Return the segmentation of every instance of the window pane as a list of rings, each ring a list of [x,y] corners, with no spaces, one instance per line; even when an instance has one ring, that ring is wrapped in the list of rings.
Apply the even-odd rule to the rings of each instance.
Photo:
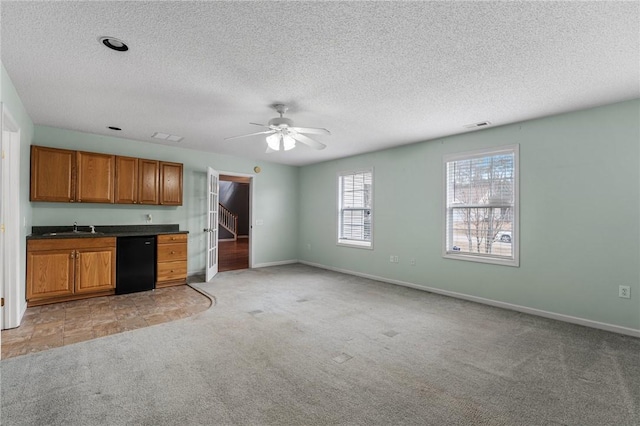
[[[478,257],[508,260],[516,260],[516,206],[517,177],[516,162],[517,146],[497,151],[486,151],[486,155],[473,153],[466,157],[458,155],[454,161],[445,161],[446,185],[446,243],[445,252],[450,255],[461,254],[473,255]]]
[[[345,240],[365,242],[370,242],[372,238],[372,172],[369,171],[365,172],[360,172],[343,174],[339,178],[339,222],[338,239]]]
[[[448,251],[485,255],[492,255],[513,257],[513,217],[511,208],[452,208],[451,239],[448,243]]]

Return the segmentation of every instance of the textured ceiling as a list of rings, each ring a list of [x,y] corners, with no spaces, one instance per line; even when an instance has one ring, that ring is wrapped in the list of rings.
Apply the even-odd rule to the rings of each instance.
[[[302,165],[469,131],[463,125],[488,120],[495,126],[640,97],[640,2],[120,2],[1,2],[2,61],[35,124],[44,125],[152,142],[151,135],[159,131],[184,137],[184,141],[159,143],[294,165]],[[302,145],[291,151],[265,154],[266,143],[261,135],[227,142],[223,138],[261,130],[248,122],[264,123],[277,115],[269,106],[278,101],[291,105],[288,115],[297,126],[329,128],[332,136],[313,136],[329,146],[320,152]],[[97,41],[104,35],[123,39],[131,49],[124,53],[108,50]],[[110,131],[107,126],[121,126],[122,132]]]

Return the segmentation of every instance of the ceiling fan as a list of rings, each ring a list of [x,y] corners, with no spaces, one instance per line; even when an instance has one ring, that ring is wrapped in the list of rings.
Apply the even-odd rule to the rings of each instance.
[[[267,145],[266,153],[282,150],[287,151],[294,148],[297,141],[312,148],[319,150],[326,148],[326,145],[310,138],[305,134],[315,134],[330,135],[329,130],[322,128],[294,127],[292,120],[282,117],[288,108],[283,104],[276,104],[272,106],[281,116],[271,119],[266,125],[255,123],[250,124],[268,128],[269,130],[238,136],[224,138],[227,140],[263,134],[270,135],[266,137]]]

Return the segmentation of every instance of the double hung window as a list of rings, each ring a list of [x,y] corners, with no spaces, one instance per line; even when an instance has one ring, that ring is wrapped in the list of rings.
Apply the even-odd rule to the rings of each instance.
[[[373,206],[372,199],[373,171],[370,169],[360,171],[340,173],[338,177],[338,244],[368,248],[372,248],[372,210]]]
[[[509,146],[466,153],[444,156],[445,182],[445,246],[443,252],[443,257],[514,266],[519,266],[518,251],[519,238],[518,227],[518,145]]]

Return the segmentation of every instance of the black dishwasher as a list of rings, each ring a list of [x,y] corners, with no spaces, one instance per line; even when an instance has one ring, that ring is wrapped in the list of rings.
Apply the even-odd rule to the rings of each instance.
[[[116,265],[116,294],[123,294],[151,290],[155,288],[156,251],[156,236],[132,236],[130,237],[117,237]]]

